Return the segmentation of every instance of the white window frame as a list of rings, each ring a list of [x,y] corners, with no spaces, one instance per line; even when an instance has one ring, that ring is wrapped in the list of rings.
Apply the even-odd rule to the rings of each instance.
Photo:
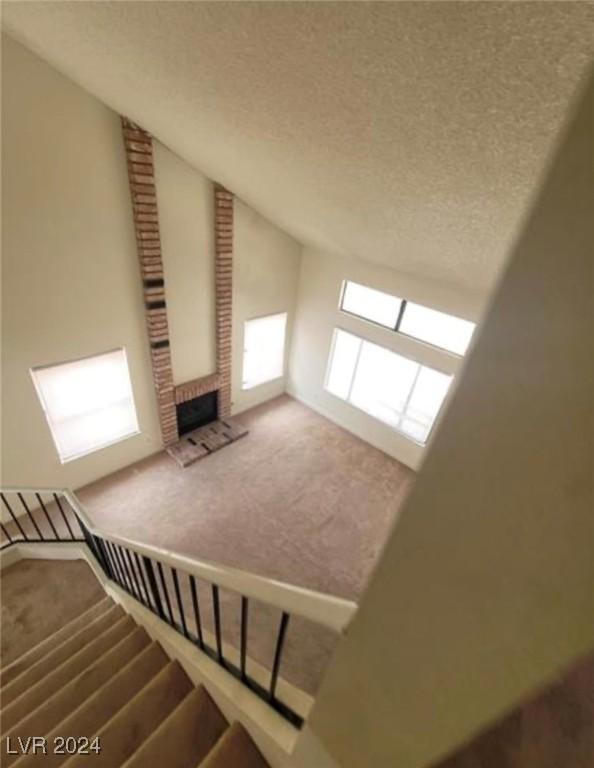
[[[365,337],[345,327],[335,326],[333,329],[324,378],[324,391],[329,395],[358,413],[363,413],[397,434],[404,439],[423,449],[427,447],[446,408],[455,385],[456,375],[448,365],[442,367],[432,362],[426,362],[404,351],[387,346]],[[451,377],[451,382],[447,393],[433,421],[424,441],[420,441],[386,421],[379,418],[374,414],[351,402],[350,398],[364,341],[370,343],[419,365],[418,375],[422,367],[428,368],[445,375]],[[333,360],[336,341],[339,330],[357,338],[362,342],[359,348],[347,397],[343,398],[329,390],[328,386]],[[440,348],[433,348],[445,355],[450,355],[447,351]],[[414,384],[409,395],[409,400],[414,390]],[[406,415],[403,411],[402,418]],[[384,326],[379,326],[387,330]]]
[[[134,437],[141,433],[138,421],[138,416],[126,350],[123,346],[95,354],[73,359],[30,368],[29,372],[41,407],[47,422],[51,437],[61,464],[66,464],[84,457]],[[63,455],[55,431],[56,426],[50,412],[50,408],[47,402],[43,391],[36,378],[36,373],[42,371],[97,358],[111,354],[117,352],[122,353],[128,376],[129,390],[134,416],[134,428],[129,432],[85,450],[72,455]]]

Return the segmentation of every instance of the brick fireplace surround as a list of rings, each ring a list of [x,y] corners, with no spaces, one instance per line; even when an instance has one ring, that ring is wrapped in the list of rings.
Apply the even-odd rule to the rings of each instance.
[[[163,444],[182,466],[187,466],[191,455],[196,459],[242,436],[246,433],[237,422],[230,420],[231,402],[233,224],[233,194],[218,184],[214,184],[215,286],[216,372],[176,386],[173,380],[164,278],[154,169],[152,136],[127,118],[121,117],[138,254],[139,258],[152,367]],[[201,436],[208,438],[199,443],[203,450],[191,450],[196,443],[189,434],[180,441],[175,406],[216,390],[219,420]]]

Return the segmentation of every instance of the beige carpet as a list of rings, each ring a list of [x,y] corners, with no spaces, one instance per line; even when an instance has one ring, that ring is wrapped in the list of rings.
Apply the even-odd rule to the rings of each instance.
[[[89,567],[83,561],[22,560],[0,572],[1,610],[1,660],[4,667],[103,598],[105,594]]]
[[[94,521],[106,530],[176,551],[351,599],[358,599],[412,482],[415,473],[286,395],[242,414],[240,420],[251,430],[248,436],[184,470],[163,452],[84,488],[77,493]],[[281,674],[308,691],[315,692],[336,641],[332,634],[298,619],[291,619]],[[251,603],[248,642],[249,654],[269,668],[273,657],[279,614],[266,606]],[[239,647],[240,597],[227,592],[220,594],[224,639]],[[200,584],[199,595],[206,627],[212,629],[212,604],[208,585]],[[182,579],[184,605],[192,607],[187,582]]]
[[[353,600],[358,600],[415,476],[412,471],[286,395],[242,414],[240,420],[251,430],[246,437],[183,470],[164,451],[77,491],[79,497],[97,526],[107,531],[195,557],[220,563]],[[333,634],[297,618],[290,619],[281,675],[308,691],[315,692],[337,639]],[[248,638],[248,654],[270,669],[280,616],[277,611],[251,601]],[[221,609],[224,639],[239,648],[240,596],[221,591]],[[208,583],[198,583],[205,629],[213,629],[211,594]],[[187,579],[180,574],[182,594],[192,632],[192,605]],[[174,614],[178,617],[170,574],[166,571]],[[47,535],[47,524],[37,512],[37,521]]]
[[[359,597],[415,474],[411,470],[286,395],[239,416],[251,432],[248,436],[184,470],[163,452],[79,490],[78,496],[98,525],[114,532],[174,550],[348,598]]]

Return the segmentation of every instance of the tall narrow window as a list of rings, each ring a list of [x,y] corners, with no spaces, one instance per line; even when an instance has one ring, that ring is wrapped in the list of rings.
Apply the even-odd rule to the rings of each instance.
[[[242,389],[247,390],[259,385],[282,377],[284,372],[284,353],[287,317],[287,313],[276,314],[246,321],[244,325],[244,347]]]
[[[435,370],[340,329],[335,329],[326,384],[326,390],[357,407],[421,444],[425,443],[445,398],[453,376]]]
[[[138,433],[139,429],[125,350],[119,349],[95,356],[64,363],[31,369],[31,374],[55,444],[62,463],[78,458]]]

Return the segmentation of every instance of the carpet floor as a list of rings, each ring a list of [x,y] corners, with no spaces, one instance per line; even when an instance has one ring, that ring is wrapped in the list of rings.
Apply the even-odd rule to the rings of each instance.
[[[249,430],[249,435],[183,470],[166,453],[160,453],[79,490],[78,495],[94,522],[105,530],[191,556],[223,564],[345,598],[358,600],[414,478],[413,471],[286,395],[243,413],[239,418]],[[315,692],[337,639],[333,634],[293,617],[287,635],[282,671],[284,677],[308,691]],[[250,605],[248,645],[250,655],[269,669],[273,657],[279,614],[265,605]],[[224,639],[239,648],[240,601],[237,595],[221,591],[221,608]],[[212,628],[211,595],[207,585],[201,584],[198,593],[207,630]],[[183,603],[191,606],[188,585],[182,580]]]
[[[89,608],[104,597],[105,593],[86,563],[81,561],[22,560],[2,570],[0,578],[1,613],[2,629],[0,647],[2,666],[7,665]]]
[[[249,430],[249,435],[183,470],[164,451],[78,490],[77,495],[97,525],[109,531],[191,555],[350,599],[359,598],[414,477],[413,471],[286,395],[243,413],[239,418]]]

